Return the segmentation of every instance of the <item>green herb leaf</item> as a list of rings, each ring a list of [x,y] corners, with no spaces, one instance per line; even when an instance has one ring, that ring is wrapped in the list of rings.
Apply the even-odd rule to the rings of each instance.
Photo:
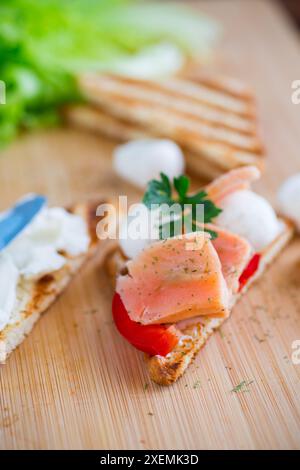
[[[170,182],[168,177],[164,173],[160,173],[161,181],[157,180],[152,180],[148,183],[147,190],[143,198],[143,202],[150,210],[152,205],[170,204],[169,205],[173,204],[172,197],[172,190]]]
[[[208,197],[207,193],[203,190],[189,196],[187,194],[190,185],[190,181],[188,177],[183,175],[173,179],[173,190],[177,193],[177,197],[173,197],[172,185],[167,175],[160,173],[161,180],[151,180],[148,184],[146,192],[143,199],[143,202],[150,210],[153,205],[159,205],[166,204],[171,207],[174,204],[180,204],[182,208],[186,205],[191,205],[191,213],[184,215],[186,222],[190,220],[193,233],[194,232],[200,229],[196,222],[197,208],[198,204],[204,204],[204,223],[209,223],[223,211],[219,208]],[[176,221],[171,219],[160,226],[160,235],[163,239],[164,226],[169,225],[170,237],[177,235],[176,230]],[[210,234],[212,240],[217,238],[217,232],[204,228],[205,231]],[[188,218],[191,217],[192,221]]]
[[[190,182],[188,177],[184,175],[182,175],[173,179],[174,186],[179,196],[180,200],[184,200],[186,196],[188,189],[190,185]]]
[[[253,383],[255,381],[246,381],[244,380],[241,382],[231,390],[232,393],[249,392],[249,389],[247,387]]]

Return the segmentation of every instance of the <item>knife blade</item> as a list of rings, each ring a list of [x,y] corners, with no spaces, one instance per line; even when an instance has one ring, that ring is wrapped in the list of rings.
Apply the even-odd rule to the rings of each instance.
[[[47,203],[47,198],[41,195],[29,194],[20,200],[10,209],[0,214],[0,252],[13,241],[28,225]]]

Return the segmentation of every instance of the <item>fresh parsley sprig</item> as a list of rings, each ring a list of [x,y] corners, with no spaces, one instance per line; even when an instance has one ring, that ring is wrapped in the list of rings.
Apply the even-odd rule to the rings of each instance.
[[[214,202],[209,199],[207,193],[203,190],[192,195],[188,195],[188,191],[190,186],[190,181],[188,177],[184,175],[182,175],[173,179],[173,188],[168,176],[163,173],[160,173],[160,180],[151,180],[148,184],[146,192],[143,198],[143,202],[150,210],[154,206],[159,206],[163,204],[170,206],[174,204],[179,204],[183,209],[185,205],[189,204],[191,208],[190,216],[192,220],[191,226],[193,232],[199,230],[196,221],[196,209],[198,204],[204,204],[204,223],[209,223],[223,211],[215,205]],[[173,237],[175,224],[173,220],[169,220],[171,235]],[[210,233],[212,239],[217,238],[217,233],[213,231],[203,228],[206,232]],[[173,197],[173,192],[177,192],[177,196]],[[186,217],[186,214],[182,212],[182,217]],[[160,226],[160,231],[162,234],[162,226]]]

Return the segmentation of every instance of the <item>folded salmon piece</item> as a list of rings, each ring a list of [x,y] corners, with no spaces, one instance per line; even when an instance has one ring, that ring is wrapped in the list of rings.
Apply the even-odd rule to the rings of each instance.
[[[228,288],[232,294],[236,293],[239,288],[239,278],[248,264],[253,253],[253,249],[247,240],[227,230],[221,228],[213,224],[205,224],[206,228],[217,233],[218,236],[212,242],[221,262],[223,274]]]
[[[261,174],[258,168],[254,166],[245,166],[230,171],[219,177],[213,181],[213,182],[206,186],[205,191],[207,192],[209,199],[213,200],[216,203],[220,202],[223,198],[232,193],[236,191],[249,188],[252,182],[259,179]]]
[[[123,302],[131,319],[142,324],[171,323],[195,316],[203,315],[208,316],[228,316],[230,294],[223,273],[220,259],[208,235],[203,232],[195,232],[155,243],[146,248],[134,259],[127,263],[128,274],[117,279],[116,290],[120,295]]]

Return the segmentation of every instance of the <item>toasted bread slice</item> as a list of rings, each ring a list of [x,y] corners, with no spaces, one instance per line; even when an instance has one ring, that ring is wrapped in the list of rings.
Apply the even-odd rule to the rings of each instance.
[[[137,139],[142,139],[151,137],[155,137],[155,133],[148,130],[137,124],[125,121],[107,113],[103,110],[94,106],[86,105],[72,105],[64,108],[64,116],[69,123],[76,126],[84,128],[92,132],[98,133],[121,142]],[[204,155],[201,159],[201,177],[205,180],[210,180],[215,178],[225,171],[221,166],[211,161]],[[185,158],[188,170],[192,174],[199,174],[199,157],[194,153],[184,150]],[[258,165],[262,170],[264,163],[262,158]]]
[[[221,91],[232,97],[240,99],[245,102],[253,103],[253,95],[251,89],[242,81],[234,77],[232,77],[218,73],[217,75],[215,71],[206,69],[202,69],[191,67],[184,70],[183,74],[183,78],[208,87],[214,90]]]
[[[66,254],[61,254],[67,258],[66,264],[60,269],[54,272],[49,273],[37,280],[27,280],[19,283],[17,292],[17,296],[19,301],[18,310],[16,314],[17,321],[6,326],[0,333],[0,363],[4,363],[9,355],[25,338],[29,333],[38,319],[56,299],[69,283],[72,277],[86,260],[94,254],[99,245],[99,240],[96,234],[96,226],[98,219],[96,216],[96,208],[101,202],[94,202],[77,204],[70,208],[69,212],[79,215],[86,221],[90,236],[90,244],[88,252],[75,257],[71,257]]]
[[[126,121],[109,114],[102,109],[91,105],[73,105],[71,106],[66,106],[63,111],[64,116],[68,122],[74,125],[85,128],[93,132],[101,134],[119,141],[124,142],[129,140],[146,138],[153,135],[138,125]]]
[[[102,114],[107,114],[115,118],[113,122],[115,131],[121,139],[124,131],[128,132],[138,131],[138,139],[140,134],[173,139],[186,151],[193,155],[193,170],[202,175],[202,160],[207,161],[219,168],[219,173],[243,165],[251,165],[263,166],[264,149],[257,132],[254,100],[240,93],[233,97],[232,86],[230,90],[224,86],[224,80],[221,81],[217,90],[218,79],[204,83],[184,79],[174,78],[162,81],[136,79],[110,74],[93,74],[80,77],[80,86],[84,95]],[[104,129],[99,116],[95,127],[100,132]],[[123,123],[122,127],[117,129],[116,122]],[[81,119],[82,124],[86,125],[88,120]],[[72,119],[72,113],[69,109],[69,115]]]
[[[150,378],[159,385],[170,385],[179,379],[193,360],[198,352],[205,344],[214,331],[222,325],[226,318],[201,317],[201,322],[190,323],[183,331],[183,336],[174,350],[166,356],[145,356]],[[282,231],[274,241],[268,246],[264,250],[261,254],[261,258],[259,268],[253,277],[252,276],[242,290],[233,298],[232,308],[243,293],[245,293],[254,282],[261,277],[270,263],[276,258],[291,239],[294,232],[294,226],[288,219],[280,219],[282,226]],[[119,248],[106,259],[106,269],[114,284],[117,274],[122,272],[125,268],[126,259]]]

